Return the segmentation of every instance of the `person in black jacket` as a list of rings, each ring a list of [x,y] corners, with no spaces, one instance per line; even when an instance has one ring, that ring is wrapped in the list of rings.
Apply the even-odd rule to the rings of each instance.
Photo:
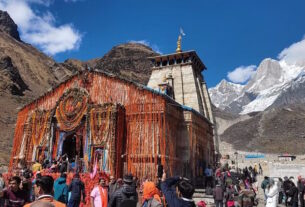
[[[108,207],[136,207],[138,200],[138,195],[136,190],[136,186],[133,182],[133,178],[132,174],[128,174],[124,176],[123,181],[123,186],[117,190],[111,195],[108,205]]]
[[[195,207],[195,203],[192,199],[192,197],[194,193],[194,187],[186,178],[178,177],[166,178],[166,173],[164,172],[162,176],[161,185],[161,190],[165,197],[167,203],[169,207]],[[176,193],[175,189],[172,187],[176,185],[176,189],[179,193]]]
[[[80,202],[82,196],[82,201],[85,202],[85,191],[84,184],[80,179],[80,178],[79,174],[75,174],[73,178],[71,183],[68,188],[68,192],[71,192],[71,196],[68,202],[68,207],[79,207]]]
[[[292,181],[290,184],[290,187],[288,191],[287,190],[287,194],[290,198],[291,196],[291,200],[290,202],[288,201],[289,204],[293,207],[298,207],[298,189]]]

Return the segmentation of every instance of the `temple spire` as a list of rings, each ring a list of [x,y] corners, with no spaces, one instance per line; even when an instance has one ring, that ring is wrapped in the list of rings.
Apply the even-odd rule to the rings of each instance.
[[[185,33],[184,33],[182,28],[180,26],[180,33],[178,37],[177,43],[177,47],[176,51],[177,53],[181,53],[182,52],[181,45],[182,36],[185,36]]]
[[[177,47],[176,51],[177,53],[181,53],[182,52],[181,47],[181,38],[182,40],[181,33],[178,37],[177,43]]]

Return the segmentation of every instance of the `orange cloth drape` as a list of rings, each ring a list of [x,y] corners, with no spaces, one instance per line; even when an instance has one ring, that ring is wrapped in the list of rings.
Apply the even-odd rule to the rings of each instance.
[[[101,188],[103,187],[99,186],[99,190],[101,198],[102,206],[100,207],[107,207],[108,205],[108,192],[106,188]]]
[[[149,200],[150,198],[154,198],[160,202],[161,204],[160,192],[153,182],[145,182],[143,185],[143,202],[144,204],[145,200]]]

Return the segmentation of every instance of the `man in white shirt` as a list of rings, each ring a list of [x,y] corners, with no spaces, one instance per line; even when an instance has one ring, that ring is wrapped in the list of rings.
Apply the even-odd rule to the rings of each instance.
[[[108,191],[106,185],[105,179],[104,178],[100,178],[99,183],[99,185],[94,188],[90,194],[91,203],[91,207],[107,207],[108,203]]]

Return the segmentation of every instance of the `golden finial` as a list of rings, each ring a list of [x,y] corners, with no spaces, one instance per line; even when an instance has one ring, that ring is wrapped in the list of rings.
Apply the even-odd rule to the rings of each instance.
[[[176,52],[178,53],[182,52],[181,45],[182,36],[185,36],[185,33],[184,33],[182,28],[180,26],[180,33],[178,37],[177,43],[177,47]]]
[[[181,40],[182,38],[180,34],[178,37],[177,43],[177,47],[176,52],[178,53],[182,52],[181,47]]]

